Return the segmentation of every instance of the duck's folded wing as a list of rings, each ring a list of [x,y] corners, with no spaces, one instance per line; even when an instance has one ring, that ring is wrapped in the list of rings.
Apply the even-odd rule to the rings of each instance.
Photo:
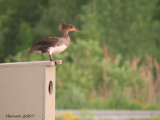
[[[56,37],[51,37],[47,38],[36,43],[32,46],[32,50],[37,51],[39,51],[46,52],[49,47],[53,47],[57,45],[58,41],[58,38]]]

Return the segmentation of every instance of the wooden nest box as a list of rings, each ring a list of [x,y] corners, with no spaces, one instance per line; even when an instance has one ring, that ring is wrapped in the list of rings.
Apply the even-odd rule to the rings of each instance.
[[[36,62],[26,62],[10,63],[6,63],[0,64],[0,120],[55,120],[55,92],[56,70],[56,66],[54,60],[53,62],[49,61],[38,61]],[[59,60],[59,64],[63,63]]]

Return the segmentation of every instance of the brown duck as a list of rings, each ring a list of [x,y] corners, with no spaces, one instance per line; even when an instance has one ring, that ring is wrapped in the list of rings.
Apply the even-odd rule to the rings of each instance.
[[[62,34],[62,37],[49,37],[38,42],[32,45],[31,49],[23,56],[25,56],[34,52],[45,53],[49,54],[50,60],[51,61],[53,61],[52,55],[55,54],[62,52],[67,48],[70,43],[70,38],[68,34],[71,31],[80,32],[80,31],[76,29],[73,25],[65,24],[60,24],[60,26],[59,27]]]

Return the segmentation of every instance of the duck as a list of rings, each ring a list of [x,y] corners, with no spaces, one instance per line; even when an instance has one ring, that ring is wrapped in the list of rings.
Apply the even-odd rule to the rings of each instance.
[[[44,53],[48,54],[50,59],[48,60],[53,61],[53,57],[52,56],[53,54],[57,54],[62,52],[66,50],[68,47],[70,43],[70,39],[69,32],[73,31],[76,32],[80,32],[80,31],[76,29],[73,25],[67,24],[60,24],[59,26],[60,32],[61,30],[62,36],[60,37],[49,37],[45,39],[41,40],[38,42],[32,45],[31,49],[26,52],[24,56],[26,56],[32,53],[37,52],[42,54]]]

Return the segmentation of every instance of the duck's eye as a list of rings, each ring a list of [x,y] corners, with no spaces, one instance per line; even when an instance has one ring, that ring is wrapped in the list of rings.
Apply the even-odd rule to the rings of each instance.
[[[70,27],[73,28],[73,26]]]

